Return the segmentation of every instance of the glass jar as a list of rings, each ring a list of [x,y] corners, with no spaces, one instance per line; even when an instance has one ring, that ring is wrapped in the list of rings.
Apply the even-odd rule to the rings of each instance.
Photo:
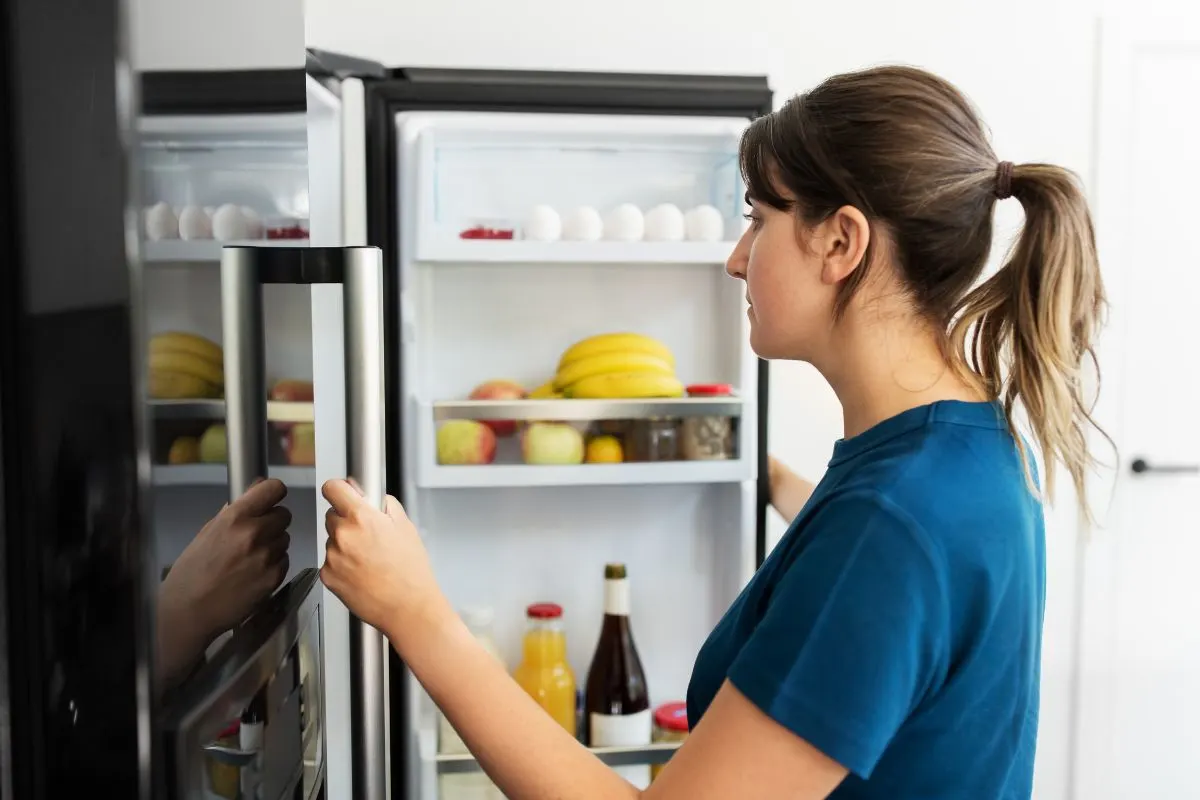
[[[657,743],[676,742],[681,743],[686,739],[689,733],[689,723],[687,717],[686,702],[669,702],[661,705],[655,709],[652,736],[652,742]],[[651,779],[656,778],[663,767],[660,763],[651,767]]]
[[[735,458],[734,420],[729,416],[686,416],[681,424],[680,449],[684,458],[688,460],[722,460]],[[733,388],[727,384],[699,384],[686,387],[689,397],[704,398],[729,397],[733,395]]]
[[[576,680],[567,659],[567,645],[562,623],[562,607],[553,603],[534,603],[526,610],[527,624],[523,645],[523,659],[514,672],[514,679],[554,719],[574,737],[576,733]]]
[[[626,433],[625,460],[631,462],[674,461],[679,459],[679,420],[675,418],[652,417],[643,419],[631,420]]]

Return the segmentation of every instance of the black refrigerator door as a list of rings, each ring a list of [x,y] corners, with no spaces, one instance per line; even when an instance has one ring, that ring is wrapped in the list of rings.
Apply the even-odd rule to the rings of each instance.
[[[121,0],[13,0],[0,10],[0,115],[0,449],[0,557],[4,579],[0,625],[0,797],[24,800],[83,796],[150,797],[149,602],[140,481],[137,341],[138,298],[133,280],[131,148],[136,95],[126,55],[126,10]]]

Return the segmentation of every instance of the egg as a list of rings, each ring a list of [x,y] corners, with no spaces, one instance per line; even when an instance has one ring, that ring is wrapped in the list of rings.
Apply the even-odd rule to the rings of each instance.
[[[529,213],[524,223],[523,230],[525,239],[549,242],[558,240],[563,232],[563,223],[555,209],[547,205],[536,205]]]
[[[721,214],[715,207],[705,204],[690,209],[685,216],[685,222],[686,238],[690,241],[696,241],[713,242],[722,240],[724,233],[724,220]]]
[[[603,222],[599,213],[595,208],[588,206],[581,206],[566,215],[562,222],[562,239],[576,241],[595,241],[601,238],[603,227]]]
[[[248,239],[248,227],[241,210],[238,206],[231,204],[224,204],[218,208],[212,216],[212,232],[215,239],[225,242]]]
[[[682,241],[685,235],[684,213],[674,204],[667,203],[656,206],[647,212],[645,216],[645,239],[651,241]]]
[[[246,239],[261,239],[264,233],[264,224],[261,218],[254,209],[247,206],[241,206],[240,209],[246,225]]]
[[[181,239],[188,240],[212,239],[212,226],[210,217],[201,207],[192,205],[184,206],[179,216],[179,227]]]
[[[614,241],[633,242],[642,240],[645,229],[645,221],[641,210],[635,205],[628,203],[623,203],[612,209],[604,220],[603,234],[605,239]]]
[[[165,202],[160,202],[145,209],[144,218],[145,229],[148,239],[154,241],[170,239],[177,239],[179,235],[179,222],[174,210]]]

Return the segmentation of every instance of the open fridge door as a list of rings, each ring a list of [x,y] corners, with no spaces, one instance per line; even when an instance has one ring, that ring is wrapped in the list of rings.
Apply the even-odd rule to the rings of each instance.
[[[408,512],[423,533],[442,588],[458,608],[491,621],[490,638],[511,672],[525,659],[526,606],[548,602],[561,609],[567,664],[584,688],[605,612],[605,565],[616,561],[628,569],[630,618],[652,706],[628,722],[635,729],[594,749],[641,786],[674,747],[649,741],[653,706],[684,699],[695,653],[758,564],[760,363],[749,347],[744,287],[725,273],[726,260],[743,228],[744,190],[738,168],[736,145],[749,120],[730,116],[410,111],[395,114],[398,232],[396,303],[399,321],[401,487]],[[433,705],[409,676],[409,724],[417,739],[408,798],[449,800],[470,796],[453,778],[478,768],[471,757],[452,745]],[[570,729],[586,731],[588,715],[576,713]]]
[[[323,589],[327,735],[327,797],[383,800],[390,795],[387,749],[387,679],[385,643],[377,633],[358,624],[335,595]],[[311,235],[314,246],[345,247],[366,244],[365,182],[364,87],[360,78],[347,78],[336,82],[336,94],[310,75],[309,126],[311,210]],[[345,347],[347,286],[319,283],[312,287],[311,308],[313,339],[315,482],[318,489],[324,481],[350,475],[351,442],[348,437],[347,375],[357,366],[346,359],[346,352],[383,352],[382,318],[377,336],[352,348]],[[317,532],[317,566],[325,561],[325,533],[320,527]],[[329,506],[318,490],[315,498],[317,519],[322,521]],[[358,298],[383,303],[382,283],[372,295]],[[380,449],[384,444],[383,430],[376,432]],[[378,408],[378,423],[383,424],[383,408]]]

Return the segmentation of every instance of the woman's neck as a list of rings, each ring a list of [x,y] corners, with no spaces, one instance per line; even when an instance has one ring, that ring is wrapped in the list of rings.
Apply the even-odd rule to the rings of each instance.
[[[847,310],[860,315],[858,320],[844,318],[833,334],[829,356],[816,366],[830,383],[843,407],[844,437],[850,438],[903,411],[942,400],[982,401],[988,398],[981,387],[972,383],[949,364],[939,340],[941,334],[926,324],[900,314],[889,316],[871,312],[869,319],[862,319],[863,309]]]

